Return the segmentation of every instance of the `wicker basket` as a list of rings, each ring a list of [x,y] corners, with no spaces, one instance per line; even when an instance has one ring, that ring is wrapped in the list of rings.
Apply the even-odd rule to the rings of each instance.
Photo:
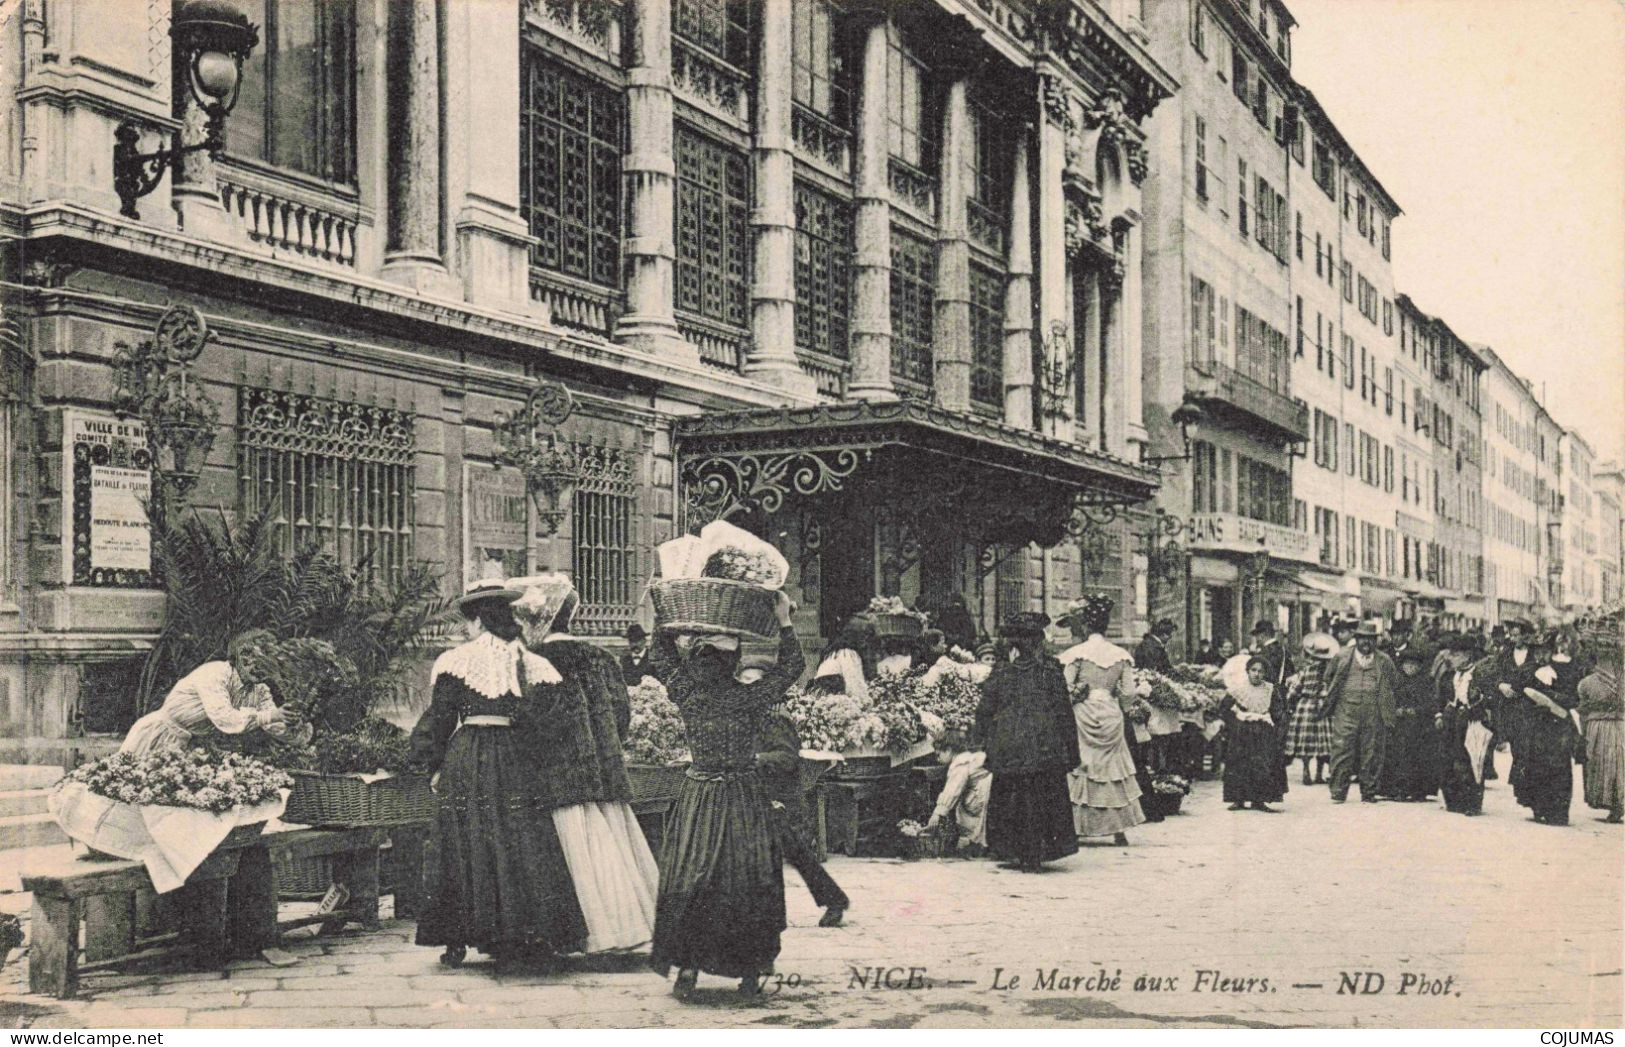
[[[756,585],[724,579],[695,578],[691,579],[667,579],[655,582],[650,589],[656,620],[661,628],[675,631],[770,637],[778,632],[777,597],[774,591]]]
[[[634,800],[662,799],[675,797],[688,769],[688,764],[667,765],[627,764],[626,770]]]
[[[918,617],[902,614],[877,614],[872,616],[874,635],[878,638],[904,638],[911,639],[920,637],[924,630],[924,624]]]
[[[952,839],[948,834],[940,832],[922,831],[919,835],[912,837],[902,836],[902,852],[901,857],[905,860],[934,859],[942,858],[951,853],[950,846]]]
[[[369,782],[358,776],[291,771],[295,786],[288,798],[282,820],[290,823],[318,827],[365,827],[395,825],[433,820],[436,812],[436,798],[425,776],[401,775]]]

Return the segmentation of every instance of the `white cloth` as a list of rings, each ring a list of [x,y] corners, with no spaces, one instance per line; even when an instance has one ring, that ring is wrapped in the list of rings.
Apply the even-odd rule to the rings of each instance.
[[[432,666],[430,683],[431,691],[440,676],[446,674],[456,677],[481,696],[490,699],[521,695],[517,667],[523,659],[527,681],[531,683],[557,684],[563,679],[550,662],[532,652],[518,639],[505,641],[490,633],[484,634],[442,654]]]
[[[1254,686],[1250,682],[1237,686],[1231,686],[1228,690],[1229,695],[1236,703],[1236,719],[1246,722],[1259,722],[1273,725],[1270,709],[1273,692],[1273,688],[1268,682]]]
[[[861,659],[857,652],[849,648],[840,648],[824,658],[813,675],[813,679],[838,676],[843,680],[843,694],[867,706],[869,694]]]
[[[945,782],[936,803],[934,817],[945,819],[952,814],[962,843],[985,846],[987,842],[986,833],[986,815],[993,775],[985,769],[985,752],[962,752],[955,755],[948,766]]]
[[[156,750],[186,748],[196,730],[211,726],[225,734],[238,734],[254,726],[264,726],[276,708],[268,688],[262,683],[249,688],[228,662],[222,660],[204,663],[176,683],[158,709],[135,722],[120,747],[120,751],[140,755]]]
[[[178,889],[234,827],[279,818],[285,807],[287,792],[274,801],[252,808],[236,808],[220,814],[189,808],[165,806],[134,806],[95,794],[82,782],[68,781],[50,793],[47,806],[67,835],[96,850],[144,864],[158,894]]]
[[[1060,663],[1065,667],[1080,659],[1085,659],[1102,668],[1108,668],[1124,660],[1132,662],[1132,655],[1129,651],[1106,640],[1102,634],[1094,633],[1083,642],[1069,648],[1059,656]]]
[[[595,802],[555,809],[551,814],[588,932],[586,951],[592,953],[635,948],[652,941],[658,883],[658,866],[630,807],[625,803]]]
[[[913,656],[906,654],[898,654],[885,657],[878,662],[876,669],[877,674],[905,675],[913,668]]]

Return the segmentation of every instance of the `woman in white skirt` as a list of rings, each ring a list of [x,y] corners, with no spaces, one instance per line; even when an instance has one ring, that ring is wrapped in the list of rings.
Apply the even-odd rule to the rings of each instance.
[[[625,769],[621,740],[631,720],[628,694],[616,658],[603,649],[571,638],[568,630],[579,600],[572,583],[562,573],[509,580],[508,585],[525,593],[511,608],[524,632],[525,644],[552,664],[562,678],[558,704],[543,715],[546,724],[545,751],[537,754],[544,779],[539,783],[540,807],[549,812],[563,851],[587,930],[586,952],[593,953],[636,948],[652,941],[659,867],[630,806],[632,796]]]

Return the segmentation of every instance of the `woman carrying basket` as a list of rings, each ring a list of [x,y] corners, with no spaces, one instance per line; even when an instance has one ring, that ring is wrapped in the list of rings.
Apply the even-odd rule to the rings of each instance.
[[[697,635],[689,642],[686,656],[680,653],[675,634],[659,622],[650,663],[683,717],[693,762],[675,800],[662,852],[651,964],[661,974],[679,968],[673,994],[684,997],[694,989],[699,971],[739,979],[741,992],[758,992],[762,976],[772,973],[786,921],[781,847],[775,834],[773,813],[756,766],[770,712],[806,667],[791,621],[792,602],[782,591],[776,595],[779,648],[777,661],[752,683],[739,682],[739,638],[729,635]]]

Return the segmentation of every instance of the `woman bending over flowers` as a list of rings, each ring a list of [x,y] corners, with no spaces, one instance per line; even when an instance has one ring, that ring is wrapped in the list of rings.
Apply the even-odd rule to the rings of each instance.
[[[287,734],[287,722],[257,670],[264,648],[275,640],[270,632],[257,628],[238,635],[228,644],[227,659],[206,662],[176,683],[158,709],[135,722],[119,750],[134,755],[189,748],[194,738],[214,733],[237,734],[258,729],[278,738]]]

